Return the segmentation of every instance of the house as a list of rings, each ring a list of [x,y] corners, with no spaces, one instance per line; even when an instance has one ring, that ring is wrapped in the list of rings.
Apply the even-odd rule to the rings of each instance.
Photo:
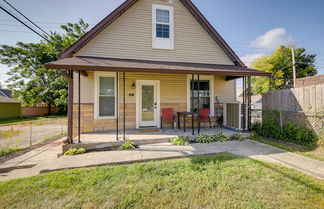
[[[161,127],[161,111],[165,108],[172,108],[173,112],[197,112],[201,108],[208,109],[211,116],[216,114],[216,106],[223,103],[224,123],[241,124],[240,110],[236,106],[236,79],[244,77],[247,87],[250,76],[269,76],[268,73],[247,68],[225,41],[190,0],[127,0],[106,17],[63,53],[60,59],[45,65],[48,69],[61,69],[69,82],[69,127],[68,134],[70,141],[77,132],[82,133],[123,130],[125,135],[125,130]],[[226,110],[227,107],[234,110]],[[247,123],[247,117],[243,120]]]
[[[262,109],[262,95],[251,95],[251,109]],[[237,101],[241,103],[243,103],[243,87],[237,87]]]
[[[0,96],[11,98],[12,98],[12,91],[7,89],[0,89]]]
[[[13,118],[20,117],[21,111],[21,102],[11,98],[6,95],[7,96],[2,96],[1,92],[2,93],[4,91],[0,91],[0,120],[1,119]]]
[[[308,86],[319,85],[324,84],[324,75],[317,75],[315,76],[307,77],[296,79],[296,88],[304,87]]]

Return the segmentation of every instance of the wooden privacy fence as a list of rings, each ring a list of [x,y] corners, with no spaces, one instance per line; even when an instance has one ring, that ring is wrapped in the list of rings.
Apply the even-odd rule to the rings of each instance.
[[[22,107],[21,110],[21,117],[32,117],[43,116],[48,115],[48,107]],[[59,110],[59,108],[54,106],[55,107],[51,107],[51,113],[53,114],[57,114]]]
[[[279,90],[266,93],[262,95],[262,110],[277,110],[297,112],[299,111],[310,112],[324,112],[324,84],[322,85],[310,86],[298,88]]]
[[[281,127],[288,122],[295,124],[298,126],[304,126],[312,129],[316,133],[321,136],[324,136],[324,85],[316,85],[312,86],[309,86],[298,88],[279,90],[266,93],[262,95],[262,111],[254,114],[258,116],[262,116],[262,121],[271,118],[275,118]],[[272,117],[268,116],[271,112]],[[255,121],[260,121],[260,117],[259,119]]]

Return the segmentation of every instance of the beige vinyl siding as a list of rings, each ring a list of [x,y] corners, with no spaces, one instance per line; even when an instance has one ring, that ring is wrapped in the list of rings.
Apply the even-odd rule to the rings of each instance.
[[[131,87],[134,82],[136,85],[136,80],[160,80],[160,103],[187,103],[187,75],[183,74],[160,74],[138,73],[126,73],[126,103],[136,103],[136,90]],[[235,96],[235,80],[229,81],[225,81],[225,76],[214,76],[214,96],[217,96],[221,102],[234,102],[236,97]],[[94,72],[88,72],[88,77],[81,76],[81,103],[94,103],[94,94],[95,96],[94,87]],[[74,103],[78,102],[78,78],[76,72],[74,75]],[[120,87],[119,91],[120,99],[123,98],[123,80],[122,73],[119,73],[119,85]],[[131,93],[135,96],[130,96]]]
[[[225,80],[226,77],[224,76],[215,76],[214,79],[214,90],[215,88],[214,94],[215,98],[217,96],[221,103],[222,102],[235,102],[236,100],[236,80],[232,80],[228,81]]]
[[[88,71],[88,75],[89,76],[85,77],[81,75],[81,103],[85,104],[86,103],[94,103],[94,87],[95,89],[94,82],[94,72]],[[75,72],[73,76],[74,80],[73,99],[74,103],[77,103],[78,101],[78,74],[76,73]]]
[[[80,50],[75,54],[78,56],[87,56],[104,57],[147,60],[167,61],[188,62],[218,64],[227,64],[232,65],[233,63],[230,59],[183,5],[179,0],[173,0],[174,14],[174,36],[175,50],[152,49],[152,4],[161,4],[168,5],[168,1],[152,0],[141,0],[132,7],[98,35]]]

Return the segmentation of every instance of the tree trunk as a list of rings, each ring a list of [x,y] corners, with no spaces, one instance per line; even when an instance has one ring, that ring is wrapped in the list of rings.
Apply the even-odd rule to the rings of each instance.
[[[48,114],[49,116],[52,115],[51,104],[48,104]]]

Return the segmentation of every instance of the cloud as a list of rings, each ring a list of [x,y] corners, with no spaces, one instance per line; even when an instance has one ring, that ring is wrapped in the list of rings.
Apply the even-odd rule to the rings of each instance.
[[[276,28],[266,32],[266,33],[261,36],[260,36],[253,41],[250,45],[252,47],[254,47],[262,49],[274,49],[281,45],[284,45],[292,43],[295,40],[291,37],[293,36],[289,36],[284,28]]]
[[[266,54],[257,53],[255,54],[248,54],[242,57],[239,58],[244,62],[245,65],[250,66],[251,66],[252,62],[256,59]]]

